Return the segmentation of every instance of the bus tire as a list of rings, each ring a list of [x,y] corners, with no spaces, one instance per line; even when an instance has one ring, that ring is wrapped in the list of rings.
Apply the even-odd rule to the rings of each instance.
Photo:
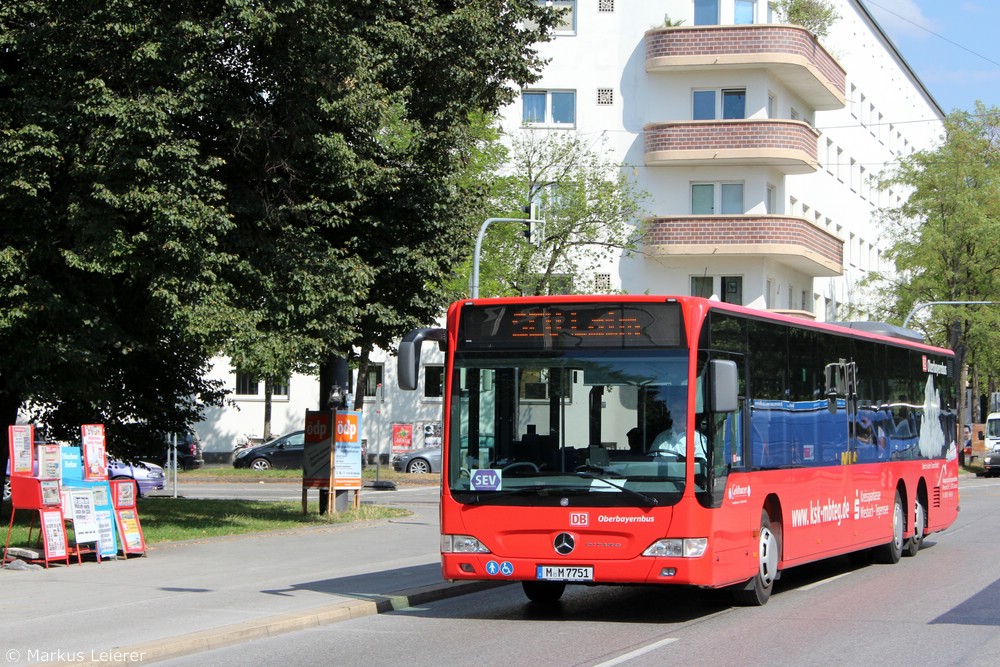
[[[553,604],[559,601],[565,589],[566,584],[561,582],[537,581],[528,581],[526,580],[521,582],[526,597],[533,602],[541,604]]]
[[[757,551],[758,560],[756,573],[747,583],[744,588],[733,591],[735,602],[743,606],[762,606],[767,603],[773,589],[774,582],[778,575],[778,565],[780,558],[780,530],[773,530],[767,509],[762,509],[760,523]]]
[[[907,557],[914,557],[922,546],[924,533],[926,526],[926,511],[919,497],[915,504],[914,513],[914,535],[906,540],[903,555]]]
[[[903,535],[905,522],[903,506],[898,490],[895,494],[893,510],[893,530],[892,539],[887,544],[876,548],[876,559],[879,563],[888,564],[896,564],[900,559],[902,554],[904,541]]]

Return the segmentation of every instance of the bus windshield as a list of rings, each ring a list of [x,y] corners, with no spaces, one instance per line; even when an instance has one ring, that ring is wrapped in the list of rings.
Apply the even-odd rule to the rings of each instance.
[[[676,503],[684,491],[688,466],[706,466],[706,438],[695,431],[694,461],[687,460],[687,422],[689,353],[686,349],[633,351],[588,349],[580,350],[520,352],[455,352],[447,485],[457,499],[464,502],[518,504],[658,505]],[[695,482],[703,476],[695,469]]]

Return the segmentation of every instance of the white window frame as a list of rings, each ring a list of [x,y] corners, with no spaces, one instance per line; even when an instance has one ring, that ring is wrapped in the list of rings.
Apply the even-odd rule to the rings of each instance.
[[[692,215],[743,215],[746,211],[746,190],[744,181],[692,181],[689,188],[690,210]],[[695,212],[694,201],[694,190],[696,186],[711,186],[713,197],[713,209],[711,213]],[[741,210],[737,212],[727,211],[723,212],[723,188],[726,186],[735,186],[737,184],[741,190]]]
[[[724,116],[725,101],[726,93],[742,92],[744,105],[743,114],[741,117],[728,119],[729,120],[739,120],[746,119],[747,115],[747,91],[746,87],[738,87],[729,86],[718,88],[710,88],[706,87],[693,89],[690,97],[691,103],[691,118],[694,120],[728,120]],[[704,93],[706,92],[713,93],[713,114],[712,118],[695,118],[695,96],[699,93]]]
[[[565,89],[527,89],[522,91],[522,122],[524,126],[529,127],[575,128],[578,110],[577,95],[575,90]],[[552,112],[552,98],[553,94],[571,94],[573,97],[573,119],[569,122],[558,122],[553,119]],[[544,119],[540,121],[536,120],[526,120],[526,109],[524,99],[526,95],[534,95],[544,94],[545,98],[545,102]]]

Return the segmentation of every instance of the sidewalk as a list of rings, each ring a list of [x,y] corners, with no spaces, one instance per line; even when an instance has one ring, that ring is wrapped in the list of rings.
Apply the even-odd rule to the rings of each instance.
[[[7,664],[20,665],[43,663],[108,664],[148,663],[247,640],[419,604],[485,587],[482,583],[449,584],[441,580],[438,551],[438,517],[436,504],[408,506],[415,514],[400,519],[298,529],[286,532],[173,543],[152,547],[144,557],[24,571],[0,569],[4,603],[0,612],[0,627],[4,627],[3,652]]]

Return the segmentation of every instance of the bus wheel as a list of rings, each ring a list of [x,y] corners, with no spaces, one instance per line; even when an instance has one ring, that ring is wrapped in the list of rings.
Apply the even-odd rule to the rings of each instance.
[[[926,513],[923,505],[919,499],[918,499],[915,505],[914,534],[912,537],[907,539],[903,553],[904,556],[911,557],[916,555],[922,545],[924,532],[926,525]]]
[[[880,547],[876,548],[876,559],[879,563],[888,564],[894,564],[898,562],[902,554],[903,548],[904,518],[902,502],[898,490],[895,494],[893,512],[892,538],[890,542]]]
[[[762,510],[757,549],[758,557],[758,564],[757,573],[746,585],[743,589],[733,590],[735,603],[746,606],[762,606],[767,602],[771,594],[776,577],[780,551],[780,541],[777,532],[773,531],[767,510]]]
[[[535,581],[521,581],[525,595],[533,602],[543,604],[553,604],[559,601],[565,589],[566,584],[559,582]]]

